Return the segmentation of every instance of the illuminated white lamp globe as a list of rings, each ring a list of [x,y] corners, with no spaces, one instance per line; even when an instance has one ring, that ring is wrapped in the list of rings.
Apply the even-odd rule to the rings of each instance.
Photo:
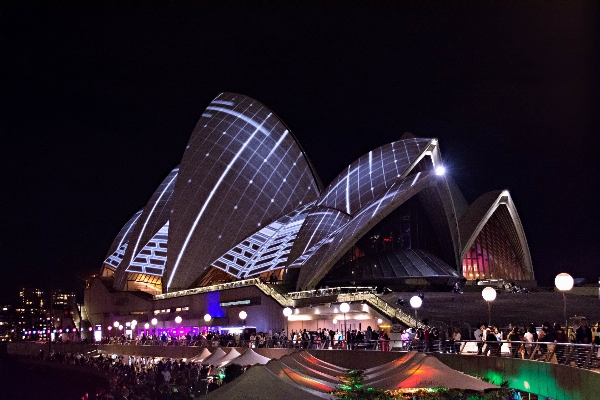
[[[149,323],[145,323],[144,326],[145,329],[149,329],[150,324]]]
[[[382,324],[383,322],[383,320],[382,319],[378,319],[377,322],[378,324]]]
[[[347,303],[345,302],[340,304],[340,311],[343,313],[347,313],[349,311],[350,307],[351,306]]]
[[[482,290],[482,296],[484,299],[485,300],[489,302],[495,300],[497,294],[495,289],[491,287],[487,287]]]
[[[137,324],[137,320],[132,320],[131,322],[131,326],[132,328],[136,326]]]
[[[205,322],[210,322],[212,318],[210,314],[206,313],[208,314],[205,314],[203,318]]]
[[[152,326],[153,325],[156,325],[158,322],[157,318],[153,318],[151,321]]]
[[[337,324],[338,320],[337,322],[337,319],[334,318],[333,320],[333,324]]]
[[[239,317],[241,320],[245,320],[247,317],[247,313],[244,311],[240,311],[239,316]]]
[[[116,320],[113,324],[114,327],[117,328],[119,328],[117,327],[121,324],[117,321]]]
[[[289,317],[292,313],[292,309],[288,307],[287,307],[283,309],[283,313],[285,317]]]
[[[118,329],[119,327],[119,330],[123,330],[123,325],[119,325]]]
[[[178,325],[179,324],[182,322],[182,317],[180,316],[176,316],[175,321]]]
[[[572,289],[574,285],[574,281],[572,277],[572,276],[567,273],[559,273],[555,278],[555,284],[558,290],[563,291],[568,291]]]
[[[92,327],[89,327],[88,330],[90,333],[92,331]]]
[[[415,308],[419,308],[422,304],[422,299],[418,296],[413,296],[412,298],[411,296],[410,303],[411,307]]]
[[[436,175],[440,176],[444,175],[446,171],[444,166],[439,166],[435,168],[435,171]]]

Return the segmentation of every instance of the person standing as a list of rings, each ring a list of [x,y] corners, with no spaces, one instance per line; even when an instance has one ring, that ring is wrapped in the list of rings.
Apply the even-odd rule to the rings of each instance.
[[[486,328],[485,334],[486,348],[485,355],[494,356],[499,356],[500,344],[497,338],[494,334],[492,330],[488,328],[487,330]]]
[[[507,337],[508,344],[511,354],[513,358],[517,358],[519,349],[520,347],[520,343],[513,343],[519,341],[519,336],[516,327],[513,327]]]
[[[584,316],[580,321],[580,325],[576,331],[576,343],[581,344],[592,344],[592,333],[591,329],[587,325],[587,320]],[[590,349],[583,347],[578,347],[577,350],[578,357],[577,358],[581,367],[586,362],[588,353]]]
[[[459,352],[460,354],[461,342],[461,332],[459,327],[456,327],[454,330],[452,337],[453,338],[454,348],[454,353],[458,354]]]
[[[484,343],[483,341],[483,337],[485,330],[485,325],[482,324],[481,326],[474,331],[474,337],[478,348],[477,355],[482,355],[482,351]]]

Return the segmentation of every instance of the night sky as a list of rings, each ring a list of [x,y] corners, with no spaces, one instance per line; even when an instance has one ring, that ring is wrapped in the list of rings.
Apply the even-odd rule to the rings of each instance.
[[[387,3],[318,6],[285,2],[255,6],[232,3],[189,4],[93,3],[82,6],[63,1],[51,6],[35,3],[5,2],[0,7],[0,271],[0,299],[6,302],[18,294],[18,285],[80,289],[84,275],[98,271],[112,241],[126,221],[146,203],[157,186],[180,161],[189,137],[204,108],[222,90],[251,96],[271,108],[293,131],[326,185],[354,159],[375,148],[398,139],[406,131],[439,139],[444,163],[470,203],[489,190],[510,189],[530,245],[536,277],[541,284],[551,284],[556,273],[565,271],[593,282],[600,276],[599,226],[600,8],[596,3],[503,5],[413,3],[395,7]]]

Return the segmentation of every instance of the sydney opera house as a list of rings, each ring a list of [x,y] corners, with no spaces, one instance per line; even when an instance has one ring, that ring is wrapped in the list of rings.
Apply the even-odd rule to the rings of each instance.
[[[365,290],[362,301],[370,306],[350,311],[357,320],[389,320],[395,317],[378,306],[367,288],[386,287],[398,290],[417,287],[441,290],[470,281],[492,279],[534,281],[532,263],[524,231],[510,194],[503,190],[486,193],[469,205],[452,179],[445,173],[438,141],[406,134],[397,141],[369,151],[342,170],[332,182],[324,186],[299,142],[281,120],[262,103],[239,94],[221,93],[206,107],[188,143],[181,161],[166,177],[147,202],[122,228],[111,245],[99,274],[85,292],[86,311],[91,325],[103,331],[116,322],[136,319],[138,327],[153,322],[151,327],[164,328],[251,325],[265,331],[280,329],[286,324],[281,310],[288,305],[304,310],[289,317],[289,321],[303,321],[304,327],[322,318],[321,326],[332,318],[312,311],[320,304],[329,308],[344,296],[344,289],[333,293],[331,288],[355,288],[355,293]],[[245,311],[248,319],[240,320],[239,311]]]

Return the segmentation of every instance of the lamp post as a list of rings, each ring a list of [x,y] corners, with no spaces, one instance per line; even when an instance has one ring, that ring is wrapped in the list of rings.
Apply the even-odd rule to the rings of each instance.
[[[488,307],[488,327],[491,326],[491,302],[495,299],[497,294],[495,289],[491,287],[487,287],[482,290],[482,296],[487,303]]]
[[[239,317],[242,321],[242,325],[245,326],[245,320],[247,317],[247,313],[244,311],[240,311],[239,316]]]
[[[418,328],[418,314],[417,310],[421,307],[422,303],[422,301],[421,297],[417,296],[412,296],[410,300],[410,306],[414,308],[415,312],[415,328]]]
[[[153,335],[156,336],[156,326],[158,321],[157,318],[152,318],[151,323],[153,327]]]
[[[573,288],[574,282],[572,276],[567,273],[559,273],[555,278],[555,284],[558,290],[562,292],[563,298],[564,307],[563,311],[565,320],[565,328],[568,333],[568,322],[566,308],[566,295],[565,293]]]
[[[292,309],[289,307],[285,307],[283,310],[283,314],[286,318],[286,336],[289,336],[289,318],[292,313]]]
[[[340,310],[344,315],[344,337],[346,341],[346,348],[348,348],[347,343],[348,339],[347,335],[346,318],[346,314],[349,310],[350,309],[350,305],[347,303],[345,302],[340,304]]]

